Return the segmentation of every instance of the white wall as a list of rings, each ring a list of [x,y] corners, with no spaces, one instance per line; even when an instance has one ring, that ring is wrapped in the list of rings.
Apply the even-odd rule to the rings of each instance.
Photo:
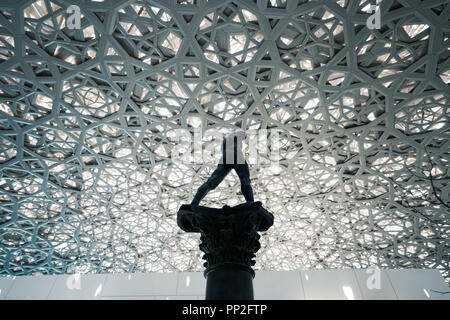
[[[284,299],[288,300],[319,299],[450,299],[450,294],[439,294],[432,290],[446,292],[450,290],[437,270],[420,270],[416,269],[398,270],[381,270],[376,274],[363,269],[348,269],[344,270],[277,271],[256,271],[254,282],[255,299]],[[153,299],[204,299],[205,281],[201,272],[181,272],[179,273],[154,273],[74,275],[28,276],[6,277],[0,277],[0,299]]]

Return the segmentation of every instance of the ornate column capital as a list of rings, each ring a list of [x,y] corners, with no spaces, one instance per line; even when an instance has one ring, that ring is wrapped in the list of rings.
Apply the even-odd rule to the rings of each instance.
[[[187,232],[197,232],[201,234],[201,239],[200,250],[205,253],[203,257],[206,261],[204,264],[205,268],[205,276],[212,271],[220,269],[237,268],[250,272],[254,278],[254,272],[252,267],[255,263],[254,258],[256,253],[260,248],[258,231],[266,231],[273,225],[274,217],[270,212],[263,208],[261,202],[257,202],[248,202],[234,207],[224,206],[222,209],[199,206],[183,205],[178,212],[177,218],[177,222],[180,228]]]

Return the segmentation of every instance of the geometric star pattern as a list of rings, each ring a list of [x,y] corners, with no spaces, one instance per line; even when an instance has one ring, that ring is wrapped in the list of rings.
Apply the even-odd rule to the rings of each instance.
[[[437,268],[450,280],[450,140],[449,110],[450,100],[450,3],[446,0],[383,0],[381,4],[381,29],[370,29],[365,26],[371,1],[201,0],[151,0],[78,1],[56,0],[10,0],[0,3],[0,275],[79,273],[199,271],[203,270],[198,236],[182,232],[175,222],[179,205],[190,202],[197,188],[208,178],[217,163],[173,163],[170,152],[177,144],[172,138],[174,129],[228,131],[237,126],[245,130],[278,129],[282,130],[279,164],[249,165],[255,198],[275,215],[275,225],[262,236],[255,268],[266,270],[341,268]],[[234,171],[204,199],[204,205],[218,207],[244,202],[237,177]],[[81,29],[69,29],[66,24],[68,7],[74,3],[81,7]]]

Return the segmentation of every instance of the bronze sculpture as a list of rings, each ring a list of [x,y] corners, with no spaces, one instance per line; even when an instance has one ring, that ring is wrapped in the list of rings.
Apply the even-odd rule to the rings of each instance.
[[[252,267],[255,263],[256,252],[260,249],[259,236],[258,232],[266,231],[273,225],[274,216],[263,207],[260,201],[254,202],[252,189],[250,184],[249,169],[242,153],[242,140],[246,137],[245,132],[239,131],[225,137],[222,146],[222,158],[216,169],[208,180],[200,186],[190,205],[181,205],[177,215],[177,224],[184,232],[201,233],[199,249],[204,252],[203,256],[205,269],[204,274],[207,279],[205,298],[209,300],[235,299],[250,300],[254,299],[252,279],[256,275]],[[247,202],[230,208],[226,205],[221,208],[212,208],[198,205],[207,192],[218,186],[232,168],[236,171],[241,182],[241,190]]]
[[[222,158],[217,167],[208,180],[199,187],[196,194],[193,199],[190,205],[199,205],[200,201],[204,198],[209,191],[215,189],[223,180],[229,172],[233,169],[235,170],[240,180],[241,186],[241,191],[247,202],[252,202],[254,201],[252,188],[250,182],[249,166],[245,160],[242,151],[242,141],[245,139],[246,135],[244,131],[239,130],[229,135],[223,140],[222,147]]]

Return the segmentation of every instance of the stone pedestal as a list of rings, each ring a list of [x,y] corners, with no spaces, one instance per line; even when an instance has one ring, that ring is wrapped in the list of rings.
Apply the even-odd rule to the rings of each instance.
[[[203,257],[206,261],[204,274],[207,280],[205,299],[210,300],[235,299],[253,300],[253,286],[252,281],[255,275],[252,267],[255,263],[254,258],[256,253],[260,248],[258,231],[267,231],[273,224],[274,218],[272,214],[263,208],[261,202],[248,202],[234,207],[225,206],[221,209],[198,206],[183,205],[178,212],[177,219],[178,227],[187,232],[197,232],[201,234],[200,250],[205,253]]]

